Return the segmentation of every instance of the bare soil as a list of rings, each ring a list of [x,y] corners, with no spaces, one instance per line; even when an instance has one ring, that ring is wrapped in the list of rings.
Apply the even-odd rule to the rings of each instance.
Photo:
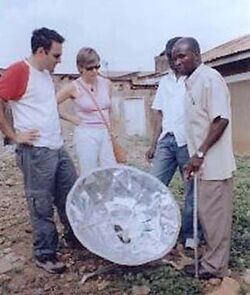
[[[1,146],[0,147],[0,231],[0,294],[38,294],[103,294],[120,294],[118,289],[108,293],[103,289],[109,284],[109,282],[98,276],[93,280],[89,280],[83,286],[79,283],[84,273],[92,272],[102,265],[109,265],[110,263],[96,256],[85,249],[77,250],[62,250],[59,257],[65,262],[68,268],[66,272],[60,275],[51,275],[38,268],[33,264],[31,247],[32,243],[32,235],[23,187],[22,174],[16,166],[14,152]],[[146,146],[145,142],[135,137],[129,141],[123,140],[130,156],[129,163],[137,163],[137,166],[145,166],[144,155]],[[72,148],[72,128],[65,124],[64,129],[66,136],[65,146],[75,161],[74,152]]]

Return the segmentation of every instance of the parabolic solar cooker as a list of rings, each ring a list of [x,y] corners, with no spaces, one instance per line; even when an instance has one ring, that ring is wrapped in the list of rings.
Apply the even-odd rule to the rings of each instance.
[[[73,230],[76,236],[82,244],[90,251],[108,260],[118,264],[131,266],[134,265],[140,265],[161,258],[166,254],[174,247],[179,233],[181,220],[179,207],[167,187],[154,177],[149,174],[134,168],[122,165],[96,170],[89,175],[78,179],[69,194],[67,199],[66,208],[67,215]]]

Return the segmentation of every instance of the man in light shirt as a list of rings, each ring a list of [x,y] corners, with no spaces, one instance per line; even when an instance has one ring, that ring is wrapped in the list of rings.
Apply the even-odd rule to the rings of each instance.
[[[56,65],[61,61],[63,37],[53,30],[42,28],[34,31],[31,40],[32,53],[29,58],[12,64],[4,73],[0,80],[0,128],[3,133],[17,144],[16,154],[17,158],[17,164],[24,175],[24,186],[31,220],[33,237],[33,253],[36,265],[51,273],[60,273],[64,271],[65,265],[57,260],[56,256],[58,240],[58,234],[54,220],[54,205],[56,208],[61,222],[64,226],[65,239],[72,242],[75,238],[66,215],[65,208],[66,196],[76,180],[76,172],[71,159],[63,147],[63,141],[55,96],[55,89],[51,75]],[[5,102],[9,103],[13,114],[14,130],[5,116]]]
[[[179,72],[188,77],[185,82],[187,91],[185,101],[186,125],[188,148],[191,157],[186,167],[185,172],[188,178],[192,177],[193,173],[198,173],[198,209],[199,217],[202,227],[207,248],[201,259],[199,269],[199,277],[203,279],[209,279],[215,277],[222,278],[227,275],[230,250],[231,229],[232,219],[232,205],[233,193],[232,172],[236,169],[232,145],[231,113],[230,96],[228,88],[222,76],[215,70],[201,63],[200,47],[197,41],[193,38],[182,38],[176,42],[172,52],[175,65]],[[185,267],[185,272],[189,275],[194,276],[194,265]]]
[[[184,101],[186,91],[184,81],[185,77],[183,76],[175,69],[172,61],[171,52],[174,45],[181,37],[176,37],[171,39],[167,42],[165,52],[168,58],[170,69],[169,73],[161,79],[152,107],[154,109],[155,123],[151,146],[146,153],[146,158],[148,161],[152,161],[152,166],[151,173],[165,184],[168,186],[178,168],[183,179],[183,169],[189,159],[189,155],[187,147],[184,113]],[[183,220],[182,225],[183,239],[184,243],[187,248],[194,248],[193,231],[193,181],[188,181],[184,180],[184,193],[185,203],[183,213]]]

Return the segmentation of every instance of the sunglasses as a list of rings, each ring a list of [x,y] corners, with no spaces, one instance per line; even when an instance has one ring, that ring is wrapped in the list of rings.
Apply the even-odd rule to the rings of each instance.
[[[52,54],[52,55],[55,59],[59,59],[61,56],[61,54]],[[47,56],[49,54],[49,50],[44,50]]]
[[[61,56],[61,54],[53,54],[53,56],[55,59],[59,59]]]
[[[97,65],[95,66],[85,67],[85,70],[88,71],[93,71],[94,69],[98,70],[101,66],[102,65]]]

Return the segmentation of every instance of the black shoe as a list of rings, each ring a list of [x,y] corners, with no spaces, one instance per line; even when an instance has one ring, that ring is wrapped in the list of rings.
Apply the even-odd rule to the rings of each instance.
[[[41,268],[50,273],[59,274],[65,271],[66,267],[64,263],[57,261],[59,260],[55,257],[57,256],[43,256],[39,257],[35,257],[35,262],[37,267]]]
[[[198,268],[198,275],[199,279],[207,280],[215,278],[219,279],[223,279],[220,277],[219,277],[212,273],[208,271],[199,263]],[[191,277],[195,277],[195,265],[193,264],[191,265],[186,265],[183,269],[184,274],[187,276]]]

